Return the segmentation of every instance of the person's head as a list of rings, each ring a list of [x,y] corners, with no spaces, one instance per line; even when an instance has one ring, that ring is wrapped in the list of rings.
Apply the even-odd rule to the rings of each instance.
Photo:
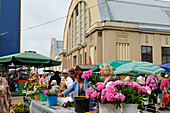
[[[51,84],[49,85],[54,86],[52,85],[57,85],[57,84],[56,80],[52,80]]]
[[[81,78],[83,74],[83,72],[79,70],[80,71],[76,71],[76,76],[78,81],[82,81],[85,80]]]
[[[44,73],[43,76],[43,78],[47,77],[47,73]]]
[[[144,78],[146,76],[144,75],[140,75]]]
[[[157,77],[156,74],[151,75],[154,77]]]
[[[102,64],[104,65],[100,66],[100,71],[101,75],[106,76],[112,75],[114,72],[113,66],[112,68],[109,64]]]
[[[69,70],[70,75],[74,75],[75,74],[75,70],[76,69],[72,68]]]
[[[167,74],[165,74],[164,78],[169,79],[169,75]]]
[[[36,70],[33,75],[35,76],[33,77],[37,77],[38,76],[38,72]]]
[[[70,75],[69,74],[68,70],[64,69],[62,73],[63,77],[66,78]]]

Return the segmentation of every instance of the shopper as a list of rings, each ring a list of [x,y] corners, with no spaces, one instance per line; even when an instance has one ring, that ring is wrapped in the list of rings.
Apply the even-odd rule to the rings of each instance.
[[[51,82],[54,80],[56,80],[57,85],[60,85],[61,79],[60,75],[59,77],[60,72],[58,71],[54,71],[53,76],[51,76],[49,83],[49,84],[48,88],[51,89]]]
[[[66,90],[58,95],[60,97],[65,96],[69,94],[73,91],[75,92],[75,97],[78,96],[86,96],[86,93],[85,93],[88,88],[90,87],[90,83],[88,83],[86,79],[82,79],[81,75],[82,76],[83,75],[82,71],[78,71],[80,72],[77,72],[77,81],[76,81]]]
[[[64,69],[62,73],[62,77],[63,76],[61,80],[60,87],[60,92],[62,92],[69,88],[73,83],[73,81],[69,75],[69,74],[68,70]]]
[[[108,82],[113,81],[114,83],[115,80],[112,76],[112,75],[114,72],[113,66],[112,68],[109,64],[102,64],[104,65],[100,66],[100,74],[104,76],[105,77],[103,82],[106,84]]]
[[[160,104],[160,108],[158,109],[162,110],[166,109],[164,110],[169,110],[164,103],[164,107],[161,106],[163,106],[163,102],[164,94],[168,92],[167,91],[169,86],[169,81],[168,81],[169,79],[169,75],[167,74],[165,74],[164,78],[161,82],[161,84],[160,88],[162,91],[162,93],[160,95],[161,103]]]
[[[42,77],[40,79],[39,84],[48,84],[49,83],[49,79],[47,75],[47,73],[44,73]]]
[[[7,82],[5,78],[1,77],[0,78],[0,113],[9,113],[11,109],[12,110],[13,109],[11,97],[10,89]],[[8,105],[9,103],[9,107]]]
[[[158,86],[158,79],[156,75],[155,74],[153,75],[148,76],[146,81],[146,85],[150,86],[152,90],[152,95],[156,95],[155,96],[151,96],[150,100],[153,99],[153,104],[155,104],[156,110],[157,113],[159,113],[158,107],[157,104],[157,99],[159,91]]]

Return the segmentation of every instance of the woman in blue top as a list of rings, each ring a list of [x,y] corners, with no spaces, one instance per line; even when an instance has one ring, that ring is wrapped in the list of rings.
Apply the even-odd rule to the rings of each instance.
[[[86,96],[86,90],[90,87],[90,83],[88,83],[86,79],[82,79],[81,76],[83,75],[82,71],[75,72],[77,73],[77,81],[76,81],[66,90],[58,95],[60,97],[65,96],[72,92],[73,90],[75,94],[75,98],[77,96]]]

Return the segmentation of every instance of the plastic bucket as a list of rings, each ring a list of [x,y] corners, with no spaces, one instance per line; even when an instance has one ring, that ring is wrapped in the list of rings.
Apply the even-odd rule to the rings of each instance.
[[[49,106],[55,106],[57,101],[57,96],[48,96],[48,100]]]
[[[34,95],[35,99],[36,100],[40,100],[40,94],[36,94]]]
[[[88,112],[89,112],[89,105],[90,99],[85,97],[76,97],[74,98],[74,102],[75,112],[81,113]]]
[[[40,93],[40,97],[41,101],[47,101],[47,95],[45,95],[42,93]]]

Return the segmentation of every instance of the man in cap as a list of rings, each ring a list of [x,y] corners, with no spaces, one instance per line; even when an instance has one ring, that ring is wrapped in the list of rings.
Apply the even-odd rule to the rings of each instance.
[[[64,69],[62,73],[63,77],[61,80],[60,87],[60,93],[64,91],[68,88],[73,84],[73,81],[69,75],[69,74],[68,70]]]

